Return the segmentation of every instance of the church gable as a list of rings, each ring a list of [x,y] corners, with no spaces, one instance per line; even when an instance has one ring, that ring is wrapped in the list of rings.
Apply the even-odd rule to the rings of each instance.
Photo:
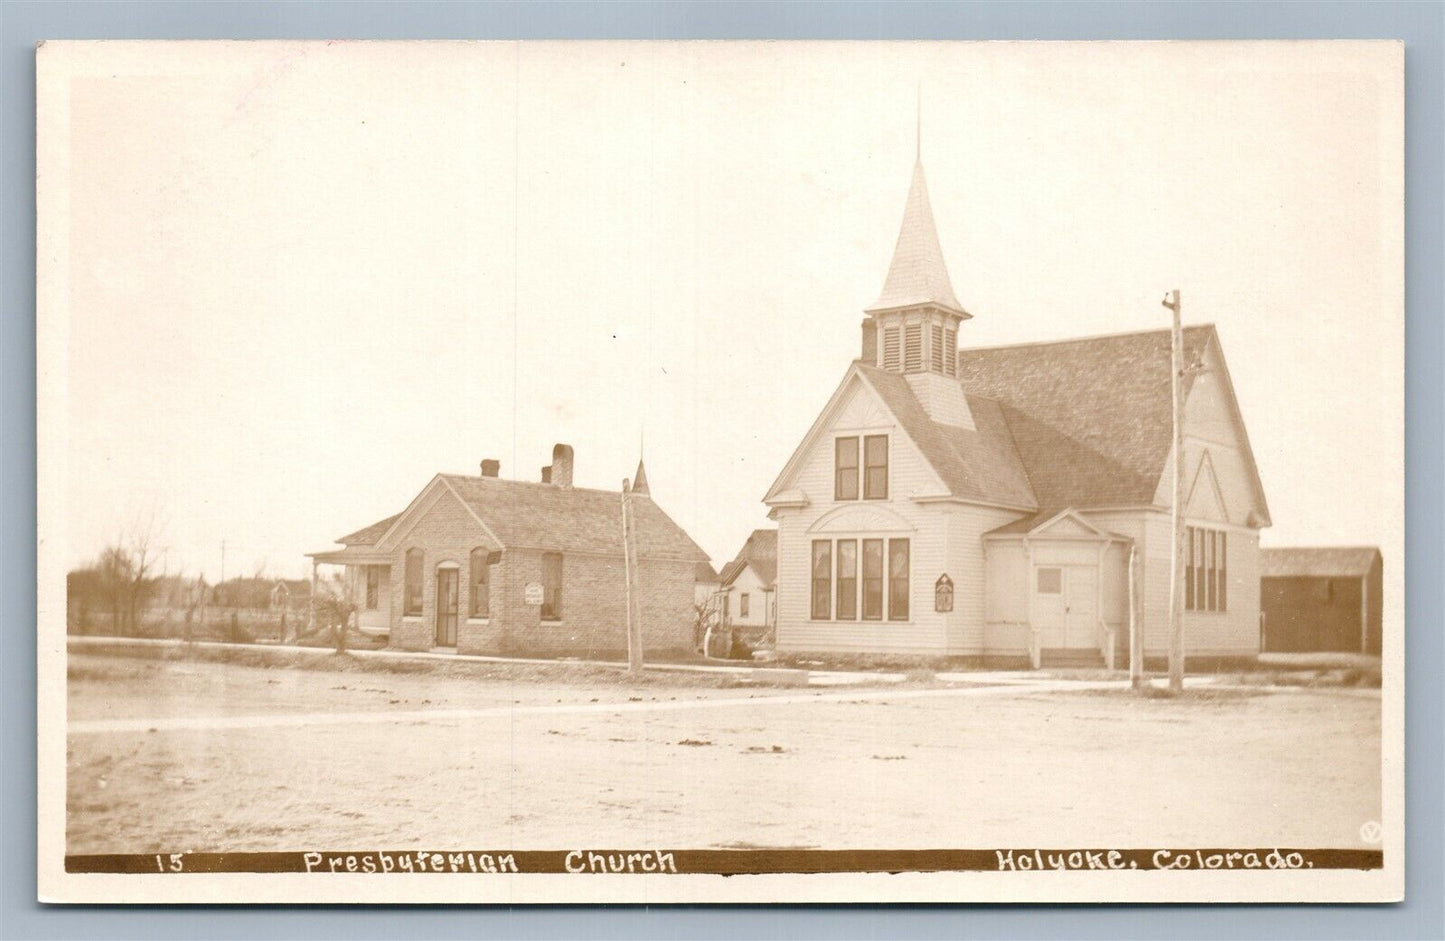
[[[804,502],[813,504],[830,502],[834,499],[835,441],[840,437],[883,435],[888,437],[889,471],[889,500],[922,495],[947,494],[945,486],[920,453],[886,403],[854,368],[848,374],[764,499],[766,503],[778,504]]]
[[[1202,370],[1193,377],[1185,406],[1184,434],[1186,502],[1187,514],[1193,518],[1238,525],[1268,525],[1269,516],[1245,428],[1238,411],[1228,371],[1216,337],[1205,349],[1200,359]],[[1171,452],[1160,477],[1154,500],[1155,504],[1166,506],[1172,502],[1173,456]]]

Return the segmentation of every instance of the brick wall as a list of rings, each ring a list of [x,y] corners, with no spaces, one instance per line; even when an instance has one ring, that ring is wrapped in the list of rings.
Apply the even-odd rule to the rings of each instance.
[[[435,646],[436,570],[441,562],[457,563],[460,590],[457,647],[458,653],[533,656],[626,657],[626,632],[623,558],[563,552],[562,617],[558,622],[541,622],[539,606],[525,604],[525,585],[541,581],[541,550],[515,548],[504,552],[499,563],[492,566],[488,620],[470,620],[471,549],[492,548],[481,535],[470,512],[451,493],[441,493],[425,508],[414,528],[401,534],[392,558],[390,602],[391,647],[421,651]],[[645,652],[652,656],[690,652],[692,647],[695,563],[643,559],[639,574]],[[423,610],[420,618],[404,616],[406,551],[414,546],[423,550],[422,581]]]

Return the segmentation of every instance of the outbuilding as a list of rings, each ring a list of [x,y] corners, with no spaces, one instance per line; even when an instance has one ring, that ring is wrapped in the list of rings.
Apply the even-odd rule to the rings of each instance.
[[[1262,649],[1267,652],[1352,652],[1379,655],[1382,648],[1383,559],[1378,547],[1330,547],[1326,548],[1270,548],[1261,550],[1261,615]]]

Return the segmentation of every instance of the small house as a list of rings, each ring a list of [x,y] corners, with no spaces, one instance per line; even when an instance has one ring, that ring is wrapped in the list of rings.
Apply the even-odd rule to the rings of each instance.
[[[573,448],[559,443],[537,482],[501,479],[499,461],[481,461],[480,475],[437,474],[403,511],[337,539],[342,548],[313,553],[313,582],[321,565],[342,567],[361,631],[386,635],[392,648],[479,654],[611,658],[626,655],[628,595],[623,536],[623,493],[573,486]],[[707,556],[652,499],[641,462],[630,490],[637,571],[634,582],[647,655],[690,655],[693,648],[694,603],[698,566]]]
[[[758,529],[750,535],[734,559],[725,565],[721,573],[722,608],[721,613],[724,624],[734,628],[742,628],[756,640],[767,634],[774,624],[776,615],[777,531],[773,529]]]
[[[1383,560],[1377,547],[1334,547],[1330,548],[1271,548],[1261,550],[1261,617],[1262,649],[1267,652],[1352,652],[1379,655],[1382,648]]]

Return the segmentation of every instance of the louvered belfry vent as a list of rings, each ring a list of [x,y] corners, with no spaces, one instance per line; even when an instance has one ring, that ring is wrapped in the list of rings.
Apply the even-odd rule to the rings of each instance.
[[[904,346],[904,372],[917,372],[922,370],[923,361],[922,356],[922,325],[915,323],[905,325]]]
[[[884,328],[883,360],[882,367],[887,370],[898,371],[900,363],[900,345],[899,328],[895,326]]]

